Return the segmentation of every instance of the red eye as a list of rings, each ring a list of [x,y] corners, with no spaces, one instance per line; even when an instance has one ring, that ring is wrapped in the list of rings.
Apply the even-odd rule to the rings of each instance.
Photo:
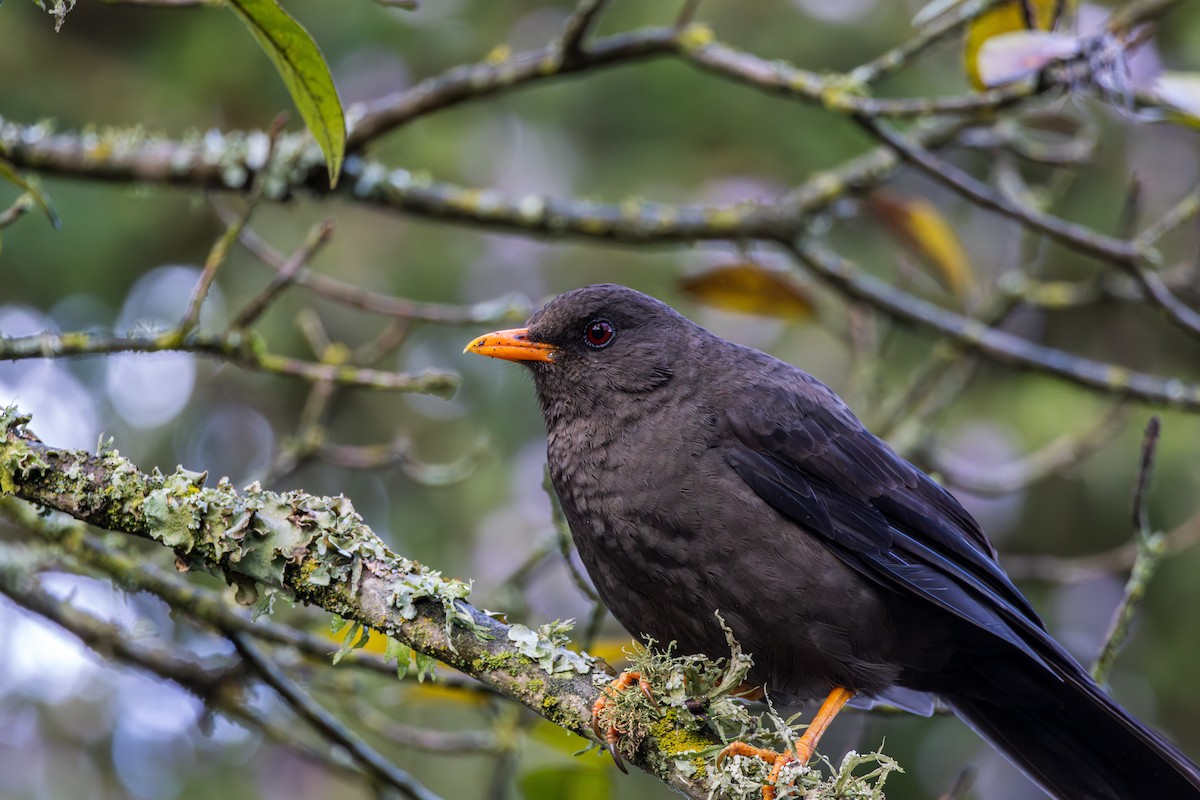
[[[584,335],[586,341],[589,346],[597,349],[605,347],[610,343],[614,335],[615,330],[613,326],[609,321],[602,319],[598,319],[590,322],[586,325]]]

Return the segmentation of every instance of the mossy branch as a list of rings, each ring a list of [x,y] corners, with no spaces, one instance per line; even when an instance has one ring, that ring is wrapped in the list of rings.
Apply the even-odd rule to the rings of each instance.
[[[390,551],[362,520],[345,497],[318,497],[301,492],[272,493],[253,485],[239,492],[223,479],[214,487],[205,486],[206,475],[178,468],[173,474],[144,473],[114,450],[94,454],[55,448],[42,443],[25,428],[28,419],[11,408],[0,414],[0,491],[62,512],[99,527],[152,540],[171,548],[183,565],[223,574],[247,603],[275,591],[322,608],[366,628],[381,631],[405,647],[452,666],[569,731],[591,738],[591,707],[610,677],[589,659],[561,646],[564,640],[552,631],[537,632],[500,622],[465,602],[470,587]],[[710,774],[704,758],[719,749],[720,740],[679,713],[669,713],[644,725],[649,733],[628,756],[631,761],[691,797],[706,797],[714,786],[732,789],[728,776]]]
[[[224,479],[206,487],[207,474],[178,468],[174,473],[144,472],[114,450],[93,453],[55,448],[42,442],[25,427],[30,419],[11,408],[0,412],[0,494],[18,497],[102,528],[152,540],[172,549],[181,565],[219,574],[238,588],[240,601],[264,603],[279,592],[391,637],[406,661],[408,650],[449,665],[569,731],[591,739],[591,707],[611,677],[588,657],[562,647],[565,640],[552,625],[536,631],[503,623],[465,602],[470,586],[392,552],[363,521],[346,497],[320,497],[297,491],[271,493],[254,484],[238,492]],[[719,749],[720,739],[676,708],[643,724],[648,733],[627,757],[689,797],[707,797],[714,787],[732,788],[728,775],[714,774],[705,761]],[[694,658],[686,662],[694,674],[698,665]]]

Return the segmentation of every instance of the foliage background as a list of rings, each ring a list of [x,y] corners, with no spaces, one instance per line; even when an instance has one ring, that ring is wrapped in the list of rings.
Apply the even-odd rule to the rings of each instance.
[[[851,122],[812,107],[765,97],[665,58],[550,82],[420,118],[377,143],[372,152],[391,164],[464,184],[560,196],[718,202],[773,196],[873,145]],[[330,436],[346,444],[410,441],[414,463],[369,472],[310,462],[275,484],[348,497],[399,552],[476,583],[475,602],[532,622],[589,615],[559,558],[541,561],[524,587],[510,585],[513,574],[553,533],[541,481],[544,437],[529,383],[515,366],[459,354],[479,326],[415,326],[388,368],[449,367],[464,377],[454,400],[348,390],[335,403]],[[330,775],[218,718],[206,724],[200,703],[165,683],[104,662],[55,630],[0,600],[0,796],[16,798],[312,798],[369,796],[362,784]],[[854,362],[842,299],[813,284],[817,316],[789,322],[738,316],[703,308],[679,290],[679,277],[741,257],[723,245],[636,247],[522,237],[437,223],[331,200],[298,197],[255,214],[256,233],[286,252],[322,217],[336,218],[336,235],[311,267],[385,293],[439,302],[476,302],[511,293],[533,302],[584,283],[613,280],[655,294],[726,337],[764,348],[814,373],[843,393],[867,419],[902,388],[934,342],[929,335],[896,328],[882,360]],[[0,115],[12,120],[54,119],[61,128],[138,125],[177,137],[189,129],[265,128],[290,102],[271,65],[233,16],[218,9],[162,10],[84,2],[58,32],[31,3],[0,7]],[[244,483],[262,476],[297,424],[306,393],[300,383],[182,354],[0,363],[0,404],[16,398],[47,443],[89,448],[102,433],[144,468],[182,464]],[[196,192],[48,178],[41,180],[65,222],[58,232],[33,216],[5,232],[0,263],[0,332],[11,337],[47,329],[125,328],[178,318],[220,223]],[[510,755],[427,754],[384,744],[383,751],[444,797],[666,796],[667,790],[647,775],[622,776],[596,753],[570,758],[584,743],[544,723],[528,724],[513,707],[418,687],[347,678],[325,704],[352,709],[354,696],[409,724],[449,730],[491,727]],[[569,3],[428,0],[414,13],[365,2],[288,1],[286,7],[319,41],[347,106],[496,51],[538,48],[554,37],[571,9]],[[1130,540],[1130,508],[1144,408],[1134,407],[1126,427],[1078,466],[998,499],[962,495],[1006,555],[1100,553]],[[1200,753],[1200,615],[1200,551],[1189,549],[1162,566],[1111,680],[1118,699],[1195,754]],[[744,0],[704,4],[701,15],[726,42],[815,70],[847,70],[909,37],[917,2]],[[990,364],[923,435],[986,475],[1065,432],[1083,430],[1110,402],[1056,380]],[[1096,163],[1072,176],[1054,206],[1061,215],[1107,231],[1118,225],[1131,173],[1140,177],[1145,218],[1158,216],[1200,180],[1196,131],[1133,122],[1084,99],[1055,102],[1095,117],[1102,147]],[[839,722],[824,748],[885,746],[909,771],[893,783],[895,800],[943,793],[967,761],[980,765],[975,797],[1038,796],[958,721],[856,715]],[[1055,314],[1025,313],[1015,324],[1024,335],[1147,371],[1195,377],[1200,347],[1146,310],[1103,305]],[[1095,654],[1121,592],[1122,574],[1064,583],[1023,582],[1059,639],[1085,662]],[[979,285],[986,287],[1024,255],[1014,225],[970,206],[908,170],[891,187],[930,198],[961,234]],[[1168,411],[1150,507],[1155,525],[1168,530],[1195,514],[1200,482],[1200,420]],[[56,594],[210,656],[217,640],[175,624],[162,603],[62,574],[47,580]],[[356,343],[379,333],[383,320],[291,289],[259,325],[276,350],[310,356],[296,314],[314,306],[333,340]],[[1177,8],[1134,70],[1200,69],[1200,3]],[[896,97],[961,93],[967,89],[956,39],[883,84]],[[894,243],[861,218],[834,231],[838,246],[877,274],[936,293],[901,265]],[[210,324],[258,290],[270,273],[237,248],[220,274]],[[602,18],[601,33],[668,21],[675,4],[625,1]],[[1077,280],[1104,268],[1051,244],[1039,255],[1049,276]],[[470,479],[432,487],[428,466],[470,460]],[[1174,258],[1196,255],[1196,231],[1188,229],[1165,247]],[[978,171],[987,157],[966,153],[958,161]],[[781,266],[787,260],[766,248],[757,258]],[[610,621],[605,638],[623,638]]]

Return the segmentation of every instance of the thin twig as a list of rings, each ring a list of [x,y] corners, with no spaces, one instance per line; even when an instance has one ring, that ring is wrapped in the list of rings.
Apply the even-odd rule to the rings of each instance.
[[[1077,557],[1064,557],[1041,555],[1006,555],[1003,559],[1005,568],[1011,577],[1022,580],[1038,580],[1063,584],[1076,583],[1102,576],[1131,569],[1137,557],[1137,542],[1128,542],[1120,546],[1100,553]],[[1200,544],[1200,515],[1195,515],[1167,533],[1164,546],[1168,554],[1177,555]]]
[[[849,75],[852,81],[862,84],[870,84],[910,64],[915,57],[939,42],[953,35],[971,21],[997,5],[1011,0],[976,0],[961,4],[954,14],[948,14],[924,26],[918,34],[905,40],[902,44],[851,71]]]
[[[10,226],[34,208],[35,204],[31,197],[27,194],[23,194],[6,209],[0,213],[0,231]]]
[[[205,261],[200,278],[194,288],[186,310],[177,328],[179,338],[183,338],[191,334],[197,329],[203,304],[207,298],[219,268],[224,263],[230,247],[247,224],[257,203],[252,200],[241,215],[232,223],[226,229],[213,245]]]
[[[292,281],[329,300],[371,312],[404,320],[448,324],[499,324],[524,321],[534,310],[528,300],[510,295],[470,305],[460,305],[420,302],[380,293],[315,272],[301,265],[292,276]],[[248,226],[242,232],[238,242],[260,261],[277,272],[283,271],[288,260]],[[212,206],[220,218],[227,222],[237,215],[229,205],[214,198]]]
[[[1079,432],[1065,434],[1039,449],[1013,462],[1001,465],[989,465],[985,468],[958,462],[944,452],[936,454],[936,468],[952,486],[980,495],[1001,495],[1018,491],[1080,463],[1109,441],[1123,429],[1128,409],[1126,405],[1117,403],[1089,427]]]
[[[344,365],[315,363],[264,351],[255,337],[236,334],[213,336],[195,334],[181,341],[172,333],[156,336],[133,336],[127,337],[96,335],[86,332],[64,334],[44,333],[24,337],[0,338],[0,359],[16,360],[119,353],[186,352],[218,358],[253,370],[298,378],[312,382],[328,381],[344,385],[390,391],[428,393],[443,396],[451,395],[457,389],[458,377],[448,373],[405,374]]]
[[[698,10],[701,0],[684,0],[675,21],[675,28],[678,30],[684,29],[692,23]]]
[[[844,75],[829,75],[796,68],[777,60],[767,60],[712,39],[698,36],[696,31],[685,30],[678,39],[678,55],[687,62],[710,73],[769,94],[821,105],[828,110],[842,114],[859,114],[869,117],[927,117],[931,115],[980,115],[989,114],[1019,102],[1048,89],[1050,84],[1017,83],[983,92],[944,97],[896,98],[874,98],[860,94]]]
[[[391,786],[413,800],[441,800],[438,796],[430,791],[409,774],[390,763],[363,741],[342,725],[337,719],[309,697],[276,665],[258,652],[242,632],[229,632],[228,637],[242,658],[267,685],[271,687],[292,710],[324,738],[342,747],[365,772],[383,784]]]
[[[1200,215],[1200,186],[1197,186],[1161,217],[1150,225],[1137,236],[1136,241],[1139,247],[1146,248],[1154,246],[1169,232],[1189,219]]]
[[[1166,551],[1166,536],[1151,527],[1146,506],[1146,496],[1153,469],[1156,451],[1161,429],[1160,419],[1155,415],[1148,422],[1145,433],[1134,494],[1134,520],[1137,548],[1135,561],[1125,587],[1123,598],[1116,610],[1099,654],[1092,669],[1093,676],[1099,684],[1105,683],[1120,650],[1128,638],[1134,617],[1150,582]]]
[[[1145,430],[1138,475],[1135,486],[1133,506],[1133,522],[1136,532],[1143,537],[1150,536],[1153,532],[1150,524],[1146,499],[1153,471],[1154,461],[1161,432],[1161,419],[1157,415],[1150,417]]]
[[[230,331],[245,329],[252,325],[282,290],[295,281],[295,276],[316,253],[331,238],[333,231],[333,221],[327,218],[314,226],[298,249],[282,264],[273,278],[261,292],[249,301],[235,317],[229,327]],[[238,231],[239,237],[245,230],[244,224]]]
[[[584,39],[587,35],[596,25],[600,16],[608,5],[610,0],[582,0],[567,20],[559,41],[562,58],[564,62],[570,62],[580,57],[585,53],[582,44]]]
[[[958,774],[948,791],[939,796],[938,800],[959,800],[967,795],[967,793],[973,785],[977,776],[976,769],[970,766],[966,766]]]

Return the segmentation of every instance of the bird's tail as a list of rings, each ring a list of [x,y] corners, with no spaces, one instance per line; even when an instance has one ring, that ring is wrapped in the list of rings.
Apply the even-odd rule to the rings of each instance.
[[[1064,800],[1200,800],[1200,770],[1171,743],[1144,725],[1106,695],[1076,663],[1057,653],[1051,671],[1021,656],[979,660],[971,664],[972,680],[957,685],[968,687],[964,692],[942,696],[954,711],[1050,794]]]

